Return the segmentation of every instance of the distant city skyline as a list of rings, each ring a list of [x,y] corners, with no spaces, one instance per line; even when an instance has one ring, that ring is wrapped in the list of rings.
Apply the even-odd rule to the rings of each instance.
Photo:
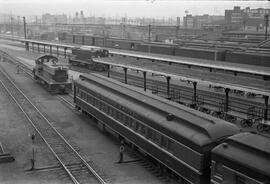
[[[187,10],[189,14],[197,15],[207,14],[212,15],[224,15],[225,9],[231,9],[235,6],[239,6],[242,8],[248,7],[252,8],[270,8],[270,4],[269,1],[217,1],[213,0],[209,1],[196,0],[191,1],[177,0],[110,0],[56,0],[0,0],[0,12],[2,13],[18,15],[41,15],[46,13],[55,14],[65,14],[69,16],[74,16],[76,12],[83,11],[85,16],[91,16],[114,17],[118,18],[127,16],[128,17],[142,17],[155,18],[181,17],[185,16]]]

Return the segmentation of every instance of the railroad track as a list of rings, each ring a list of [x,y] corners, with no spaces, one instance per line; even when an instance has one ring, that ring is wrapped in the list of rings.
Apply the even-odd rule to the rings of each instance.
[[[69,157],[65,152],[71,153],[74,149],[76,152],[76,148],[69,150],[69,146],[67,146],[63,143],[58,140],[57,136],[52,133],[48,133],[49,130],[50,132],[50,128],[44,127],[40,127],[40,121],[37,126],[35,122],[34,123],[31,117],[30,118],[26,112],[25,115],[31,123],[54,154],[58,160],[63,158],[63,155]],[[151,161],[148,160],[145,156],[140,153],[136,152],[131,148],[127,148],[127,152],[125,153],[135,160],[137,160],[136,162],[147,170],[155,176],[161,181],[165,183],[170,183],[170,181],[174,180],[173,178],[164,172],[161,171],[160,168]],[[64,158],[64,161],[61,160],[60,165],[62,165],[64,170],[71,169],[71,172],[66,172],[72,174],[73,169],[75,173],[82,172],[89,172],[86,166],[83,166],[79,160],[77,161],[72,158],[73,161],[69,162],[70,158]],[[63,101],[66,106],[74,110],[73,97],[70,93],[66,95],[58,95],[57,97],[62,101]],[[31,68],[32,67],[24,63],[18,62],[22,66],[21,69],[25,74],[34,80]],[[77,182],[80,183],[97,183],[91,181],[89,182]],[[45,135],[42,134],[42,130],[46,130]],[[175,182],[183,183],[182,182],[175,180]],[[24,111],[23,107],[18,106]],[[60,135],[60,139],[64,137]],[[58,157],[57,153],[61,155]],[[60,147],[64,144],[63,148]],[[15,59],[14,57],[9,59]],[[0,72],[0,78],[2,75]],[[44,120],[47,122],[48,124],[48,120]],[[105,183],[104,181],[99,183]],[[13,64],[14,62],[16,60],[13,60]],[[18,104],[17,101],[14,102]],[[47,136],[49,138],[47,141]],[[55,150],[55,145],[57,150]],[[50,124],[50,126],[54,129]],[[53,152],[58,151],[55,153]],[[62,164],[67,164],[63,165]],[[73,153],[72,154],[73,157]]]
[[[41,137],[54,155],[57,159],[62,167],[66,172],[70,178],[75,184],[91,183],[100,183],[104,184],[106,183],[97,173],[87,162],[68,142],[52,125],[51,123],[35,105],[31,101],[16,85],[4,70],[1,66],[0,71],[0,82],[1,88],[7,91],[8,93],[18,106],[35,129],[36,131]]]
[[[257,102],[241,99],[231,96],[229,102],[229,110],[236,113],[243,114],[241,116],[237,115],[236,116],[240,121],[247,118],[248,110],[250,108],[254,108],[259,117],[263,118],[263,112],[264,104]],[[222,112],[224,109],[225,99],[225,95],[218,93],[207,91],[197,89],[197,105],[207,107],[213,111],[218,111]],[[186,102],[191,103],[193,102],[193,88],[171,84],[170,98],[174,101],[185,104]],[[167,96],[167,86],[166,82],[159,81],[152,79],[147,78],[147,89],[152,91],[156,91],[156,94],[165,97]],[[138,76],[128,75],[128,84],[130,84],[142,88],[143,86],[143,78]],[[114,71],[111,71],[111,77],[124,83],[124,77],[123,73],[118,72]],[[32,75],[31,67],[21,62],[19,64],[23,66],[22,68],[28,75]],[[68,101],[59,95],[60,99],[68,103],[73,103]],[[13,61],[17,59],[12,58]],[[270,109],[268,113],[270,116]]]

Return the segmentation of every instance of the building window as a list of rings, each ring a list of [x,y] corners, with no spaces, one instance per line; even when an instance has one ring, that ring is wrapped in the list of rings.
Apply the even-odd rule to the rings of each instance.
[[[166,137],[162,136],[161,139],[161,146],[166,149],[168,148],[168,139]]]
[[[147,133],[147,138],[149,139],[153,139],[153,129],[152,131],[149,127]]]
[[[174,154],[174,144],[169,138],[168,141],[168,148],[167,148],[169,152],[172,152],[170,153]]]
[[[124,124],[127,126],[129,126],[130,118],[127,116],[125,116],[125,119]]]
[[[131,128],[136,131],[136,122],[133,118],[132,120],[132,124],[131,122],[130,128]]]
[[[140,131],[139,129],[140,134],[144,135],[144,137],[146,133],[146,129],[144,125],[140,124]]]
[[[155,132],[154,137],[154,142],[159,145],[161,144],[161,135],[157,132]]]

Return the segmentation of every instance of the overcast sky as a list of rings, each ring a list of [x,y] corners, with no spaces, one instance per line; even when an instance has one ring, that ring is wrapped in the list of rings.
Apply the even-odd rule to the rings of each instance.
[[[99,16],[124,17],[122,16],[135,17],[154,17],[158,18],[167,17],[175,17],[179,16],[181,17],[185,15],[185,10],[194,15],[203,14],[220,15],[224,15],[224,9],[232,9],[233,6],[240,6],[244,8],[248,6],[252,8],[270,8],[270,3],[267,1],[245,1],[213,0],[207,1],[197,0],[193,1],[177,0],[110,0],[0,0],[0,12],[5,13],[19,15],[41,15],[45,13],[74,15],[76,11],[83,10],[86,17],[91,15]]]

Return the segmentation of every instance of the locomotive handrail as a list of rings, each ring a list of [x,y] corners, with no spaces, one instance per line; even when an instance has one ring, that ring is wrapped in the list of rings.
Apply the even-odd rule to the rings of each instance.
[[[36,64],[43,64],[45,62],[49,62],[50,61],[54,63],[57,63],[58,62],[58,58],[52,55],[44,54],[46,55],[39,56],[35,61]],[[45,61],[46,60],[48,61]]]

